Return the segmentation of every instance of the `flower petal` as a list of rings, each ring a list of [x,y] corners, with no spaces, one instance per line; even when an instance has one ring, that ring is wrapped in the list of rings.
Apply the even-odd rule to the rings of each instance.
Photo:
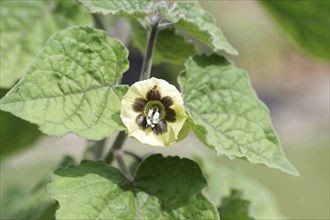
[[[160,93],[162,97],[167,96],[171,97],[174,103],[183,105],[183,99],[181,94],[174,85],[169,84],[167,81],[160,79],[152,78],[150,79],[155,79],[159,81],[158,84],[159,85],[158,88]]]
[[[184,124],[187,117],[183,104],[183,100],[182,96],[176,87],[161,79],[152,78],[147,80],[137,82],[130,87],[128,91],[123,97],[122,101],[121,116],[123,122],[128,130],[128,135],[133,137],[143,143],[155,146],[166,146],[176,142],[179,134]],[[148,110],[146,106],[152,105],[156,101],[160,101],[158,102],[165,106],[161,107],[166,111],[159,122],[155,119],[159,118],[159,112],[153,112],[152,114],[155,120],[153,120],[145,115]],[[146,120],[150,120],[149,124]]]
[[[157,85],[156,85],[153,87],[148,91],[146,96],[148,101],[161,100],[161,96],[158,90]]]
[[[175,122],[176,120],[176,112],[170,108],[165,108],[166,116],[165,115],[165,120],[169,122]]]
[[[145,105],[146,107],[147,102],[148,101],[142,98],[136,98],[133,104],[133,110],[136,112],[143,112]]]
[[[139,115],[140,113],[134,111],[132,105],[133,103],[130,101],[125,100],[127,99],[122,99],[121,117],[122,120],[124,124],[127,128],[129,133],[134,130],[135,130],[139,127],[137,123],[136,124],[136,119]],[[126,107],[123,107],[124,106]]]
[[[171,97],[169,96],[165,96],[163,97],[162,97],[160,101],[161,101],[161,102],[165,107],[169,107],[173,105],[174,103]]]

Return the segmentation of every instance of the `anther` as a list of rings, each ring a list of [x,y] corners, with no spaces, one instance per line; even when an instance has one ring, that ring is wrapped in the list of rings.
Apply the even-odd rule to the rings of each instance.
[[[154,126],[160,122],[160,116],[159,109],[157,107],[153,107],[149,109],[147,117],[146,116],[147,125],[150,125],[153,129],[154,127]]]

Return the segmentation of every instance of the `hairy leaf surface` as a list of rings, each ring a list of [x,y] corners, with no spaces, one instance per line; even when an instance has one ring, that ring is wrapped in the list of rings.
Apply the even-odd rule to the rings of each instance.
[[[34,61],[22,79],[0,102],[1,109],[33,123],[38,124],[42,132],[51,135],[61,136],[68,132],[72,132],[89,139],[101,139],[110,135],[115,131],[124,129],[119,114],[121,103],[121,97],[127,92],[127,86],[115,86],[116,82],[128,67],[128,51],[120,41],[109,38],[105,32],[84,26],[77,26],[54,34],[47,42],[44,48]]]
[[[150,0],[96,0],[78,0],[83,3],[91,13],[97,13],[108,14],[117,16],[138,17],[143,17],[150,13],[152,8],[152,1]]]
[[[180,75],[179,80],[184,97],[186,109],[189,115],[188,121],[191,127],[199,139],[210,148],[214,150],[219,154],[224,154],[232,158],[238,157],[245,158],[252,163],[260,163],[272,168],[276,168],[293,175],[298,175],[297,171],[287,160],[282,150],[278,139],[271,125],[268,109],[258,98],[251,86],[246,72],[237,68],[222,57],[217,55],[210,56],[195,56],[187,61],[185,71]]]
[[[49,37],[56,32],[68,27],[79,24],[84,25],[92,25],[92,20],[86,9],[78,5],[74,0],[58,1],[19,1],[13,0],[11,1],[1,1],[0,14],[0,29],[1,45],[0,43],[1,63],[0,86],[4,88],[9,88],[22,76],[44,44]]]
[[[188,33],[199,40],[211,47],[215,52],[225,51],[230,54],[237,55],[238,53],[235,48],[230,45],[220,29],[216,25],[214,18],[206,11],[199,5],[197,1],[191,1],[187,2],[183,1],[180,1],[175,4],[173,8],[169,9],[164,5],[159,8],[160,14],[163,18],[169,21],[174,23],[174,27]]]
[[[107,165],[101,161],[84,161],[78,166],[72,166],[65,169],[59,169],[55,171],[52,182],[48,186],[48,190],[51,196],[59,202],[60,208],[57,212],[57,219],[170,219],[219,219],[218,213],[214,206],[202,195],[201,190],[205,187],[206,183],[197,164],[187,159],[180,159],[177,157],[164,157],[160,155],[153,155],[144,160],[138,168],[133,182],[131,184],[118,169]]]

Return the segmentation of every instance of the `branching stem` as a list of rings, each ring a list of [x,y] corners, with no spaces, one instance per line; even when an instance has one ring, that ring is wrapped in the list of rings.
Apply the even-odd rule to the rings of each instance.
[[[156,39],[159,28],[160,19],[157,13],[151,18],[150,23],[151,27],[148,34],[146,51],[141,70],[140,75],[140,80],[145,80],[150,78],[151,69],[152,65],[152,57],[154,49]],[[123,152],[122,147],[127,137],[124,131],[120,131],[112,145],[112,146],[104,160],[106,163],[111,164],[115,158],[121,169],[124,173],[130,182],[133,180],[131,175],[127,167],[123,158]],[[102,21],[102,17],[98,15],[93,15],[95,27],[106,30],[106,29]]]
[[[159,20],[157,17],[156,21],[155,21],[151,23],[151,27],[149,31],[147,41],[147,45],[144,60],[142,66],[140,77],[140,80],[145,80],[150,78],[151,69],[152,65],[152,57],[154,49],[156,37],[157,37]]]
[[[134,153],[130,151],[123,151],[125,155],[126,154],[129,155],[135,159],[136,161],[140,162],[144,159],[143,158]]]
[[[115,157],[114,152],[115,154],[115,151],[121,150],[122,147],[127,137],[127,136],[124,131],[120,131],[117,136],[115,140],[112,145],[111,149],[110,149],[108,154],[105,158],[105,162],[109,164],[111,164],[113,161]]]
[[[117,162],[120,168],[126,176],[126,178],[127,178],[129,182],[133,182],[133,178],[130,172],[127,167],[123,158],[123,153],[122,149],[117,149],[113,151],[113,154],[116,159]]]
[[[106,163],[111,164],[115,158],[120,168],[126,176],[129,181],[132,182],[133,180],[133,179],[124,161],[123,156],[123,152],[122,147],[127,137],[127,136],[124,131],[120,131],[117,136],[105,160]]]

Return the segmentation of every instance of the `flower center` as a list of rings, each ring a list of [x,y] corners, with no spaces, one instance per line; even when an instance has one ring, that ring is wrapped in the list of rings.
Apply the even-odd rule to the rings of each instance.
[[[158,106],[152,106],[149,110],[147,115],[146,118],[147,124],[151,126],[152,128],[157,124],[160,122],[160,110]]]

